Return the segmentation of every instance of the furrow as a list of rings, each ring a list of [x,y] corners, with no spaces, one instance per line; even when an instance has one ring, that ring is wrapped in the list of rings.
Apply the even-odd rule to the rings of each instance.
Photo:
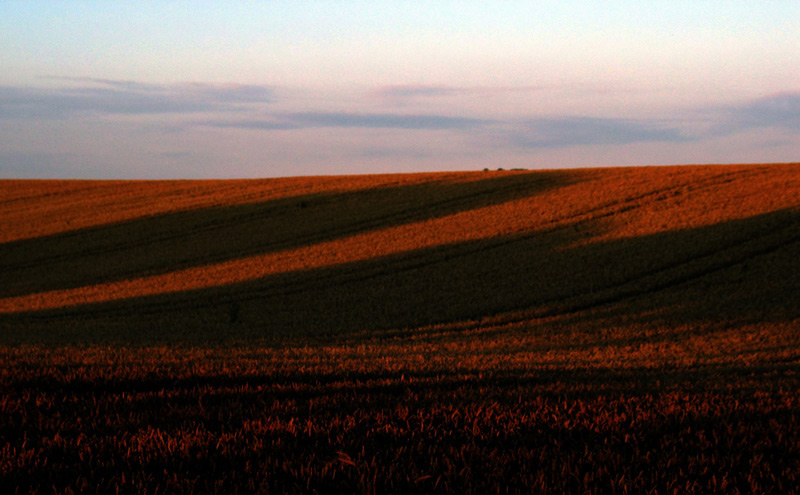
[[[681,286],[709,275],[773,253],[800,243],[800,229],[796,223],[777,228],[761,234],[740,244],[730,244],[713,251],[702,253],[658,269],[646,271],[632,278],[611,286],[600,288],[590,295],[582,294],[565,298],[543,301],[542,306],[549,308],[543,311],[527,312],[522,321],[531,317],[548,317],[574,313],[623,301],[628,299],[642,297]]]

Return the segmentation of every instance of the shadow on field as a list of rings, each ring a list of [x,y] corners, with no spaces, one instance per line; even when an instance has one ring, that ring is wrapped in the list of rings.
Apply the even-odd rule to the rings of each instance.
[[[399,399],[416,407],[463,407],[469,404],[512,403],[533,397],[571,401],[601,399],[610,396],[617,398],[646,397],[679,389],[683,393],[730,392],[728,385],[735,384],[739,396],[777,391],[787,386],[796,387],[800,365],[796,362],[757,366],[716,365],[675,368],[663,367],[581,367],[581,362],[570,368],[550,370],[457,373],[451,370],[421,371],[352,371],[344,373],[332,371],[241,374],[237,373],[175,376],[167,369],[134,378],[111,376],[107,378],[71,378],[67,380],[50,376],[18,377],[5,384],[8,393],[21,395],[27,390],[35,390],[43,396],[69,399],[57,400],[60,415],[83,414],[88,404],[106,403],[105,407],[120,407],[125,417],[138,419],[139,427],[172,428],[202,414],[210,418],[203,422],[205,427],[227,426],[232,411],[258,413],[272,409],[270,417],[288,420],[300,414],[324,415],[331,413],[338,415],[396,406]],[[3,431],[9,439],[22,440],[21,429]],[[109,427],[108,433],[114,433],[116,426]],[[276,410],[276,404],[285,404]]]
[[[532,234],[447,245],[348,264],[276,275],[228,286],[47,311],[0,315],[1,338],[8,342],[90,342],[119,341],[140,344],[159,342],[187,343],[336,338],[347,336],[403,335],[421,326],[504,317],[522,320],[559,315],[562,321],[611,318],[643,324],[661,321],[672,325],[706,321],[790,321],[800,318],[800,212],[785,210],[699,228],[603,242],[589,242],[603,227],[601,219],[579,222]],[[531,194],[533,185],[512,178],[508,183],[511,194]],[[425,215],[426,207],[408,215]],[[538,187],[554,186],[558,177],[549,182]]]
[[[341,193],[305,195],[259,203],[186,211],[67,232],[60,234],[0,244],[0,297],[8,297],[142,277],[306,246],[374,230],[440,217],[533,195],[574,182],[577,175],[558,172],[536,172],[482,178],[476,173],[477,180],[457,182],[434,181],[406,186],[384,187]]]

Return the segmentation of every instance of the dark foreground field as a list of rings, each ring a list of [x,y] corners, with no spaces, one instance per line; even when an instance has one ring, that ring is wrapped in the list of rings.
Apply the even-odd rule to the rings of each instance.
[[[800,476],[800,164],[775,165],[456,173],[234,181],[118,182],[0,181],[0,486],[7,493],[797,493]]]

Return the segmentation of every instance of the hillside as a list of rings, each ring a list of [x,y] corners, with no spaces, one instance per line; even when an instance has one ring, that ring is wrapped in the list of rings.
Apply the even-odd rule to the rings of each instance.
[[[12,493],[316,493],[767,494],[796,492],[800,476],[800,164],[477,172],[227,181],[100,182],[96,181],[1,181],[0,190],[0,484]]]
[[[0,190],[0,216],[3,220],[0,249],[0,334],[3,341],[50,341],[56,335],[85,340],[204,340],[332,336],[366,332],[405,331],[442,324],[478,324],[482,321],[516,321],[604,308],[621,318],[650,318],[675,326],[704,321],[790,322],[800,316],[800,260],[800,165],[712,166],[544,171],[509,171],[225,181],[105,182],[60,181],[4,181]]]

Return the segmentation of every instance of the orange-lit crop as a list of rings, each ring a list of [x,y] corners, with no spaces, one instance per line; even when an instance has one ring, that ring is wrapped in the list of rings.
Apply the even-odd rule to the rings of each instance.
[[[800,165],[764,165],[454,173],[223,181],[111,182],[71,181],[0,181],[0,486],[27,493],[793,493],[800,478]]]

